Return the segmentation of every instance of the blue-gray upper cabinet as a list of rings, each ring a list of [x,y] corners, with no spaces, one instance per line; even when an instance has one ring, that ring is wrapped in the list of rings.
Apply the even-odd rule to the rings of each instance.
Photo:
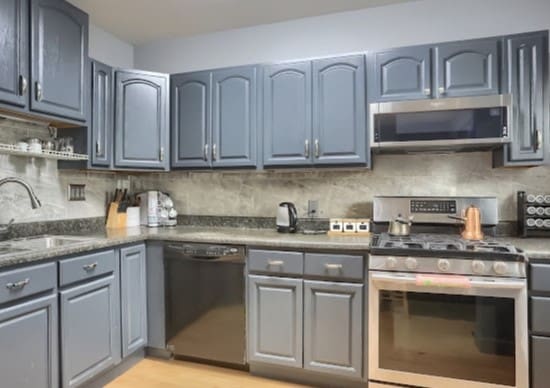
[[[85,121],[87,112],[86,105],[88,101],[86,76],[88,76],[88,15],[67,2],[60,0],[31,0],[31,73],[32,83],[30,88],[32,95],[30,106],[31,110],[78,120]]]
[[[122,356],[125,357],[147,345],[147,292],[146,269],[146,252],[144,243],[136,246],[126,247],[120,249],[120,273],[121,279],[120,286],[121,290],[122,324]]]
[[[478,40],[441,44],[434,47],[434,79],[436,83],[434,93],[438,98],[499,94],[499,39],[494,39]]]
[[[60,292],[61,316],[61,337],[62,387],[77,387],[120,361],[120,301],[118,297],[118,283],[115,272],[107,276]]]
[[[27,106],[28,96],[27,92],[29,79],[28,62],[29,55],[28,26],[29,19],[28,8],[29,4],[27,1],[15,0],[2,0],[0,3],[0,23],[2,34],[0,45],[0,83],[0,102],[8,103],[23,107]]]
[[[123,168],[168,169],[169,163],[168,153],[169,127],[168,105],[169,95],[169,80],[167,75],[163,74],[130,70],[118,70],[115,75],[115,167]]]
[[[103,166],[107,167],[111,165],[112,161],[113,127],[114,95],[113,69],[109,66],[94,60],[92,63],[92,110],[91,151],[91,162],[93,166]]]
[[[245,66],[214,71],[212,75],[212,84],[213,88],[212,95],[212,139],[211,154],[213,167],[256,167],[256,158],[257,106],[258,66]]]
[[[171,149],[172,167],[181,168],[209,167],[211,160],[210,146],[211,142],[211,72],[199,72],[195,73],[171,75]]]
[[[376,101],[391,101],[421,99],[427,99],[432,97],[431,78],[431,51],[429,46],[418,46],[393,49],[369,54],[369,75],[373,77],[369,82],[369,99]]]
[[[312,163],[311,145],[312,129],[312,66],[311,61],[304,62],[277,64],[264,67],[263,84],[263,158],[264,166],[274,166],[307,165]]]
[[[512,95],[512,116],[511,131],[512,141],[510,145],[504,149],[502,157],[504,165],[535,165],[544,163],[545,148],[548,144],[550,122],[549,118],[548,75],[548,31],[544,32],[514,36],[505,39],[504,50],[505,74],[503,78],[504,92]]]
[[[353,164],[366,163],[367,146],[366,137],[366,102],[365,59],[364,55],[324,59],[313,61],[313,151],[314,163],[318,165]]]
[[[57,294],[53,294],[9,307],[0,309],[0,375],[2,380],[0,384],[3,387],[39,388],[58,388],[58,327]]]

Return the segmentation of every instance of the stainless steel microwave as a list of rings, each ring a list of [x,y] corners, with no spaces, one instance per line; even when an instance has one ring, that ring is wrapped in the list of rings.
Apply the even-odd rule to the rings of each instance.
[[[435,150],[488,149],[497,147],[510,142],[510,128],[512,111],[511,106],[511,95],[499,95],[434,99],[376,103],[370,104],[370,134],[371,148],[375,151],[396,151],[405,152],[412,151]]]

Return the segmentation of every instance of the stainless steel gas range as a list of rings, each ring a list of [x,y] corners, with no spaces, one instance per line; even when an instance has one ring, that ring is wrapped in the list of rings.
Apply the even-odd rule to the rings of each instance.
[[[374,238],[369,265],[369,381],[374,382],[433,388],[492,388],[499,387],[528,388],[528,344],[526,258],[522,252],[511,245],[494,240],[468,241],[451,234],[421,233],[403,237],[397,237],[382,233]],[[442,211],[459,212],[455,208],[446,206]],[[441,221],[441,212],[437,215]]]

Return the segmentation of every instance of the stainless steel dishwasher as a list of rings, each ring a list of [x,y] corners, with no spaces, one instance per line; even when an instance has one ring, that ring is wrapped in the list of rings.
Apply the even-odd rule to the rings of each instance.
[[[245,316],[245,247],[220,245],[177,243],[166,243],[164,250],[165,263],[166,347],[174,357],[209,362],[242,368],[246,365],[245,354],[246,341]]]

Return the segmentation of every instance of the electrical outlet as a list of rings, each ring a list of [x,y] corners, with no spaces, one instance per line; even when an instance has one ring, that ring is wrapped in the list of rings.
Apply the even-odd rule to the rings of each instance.
[[[85,193],[85,184],[69,184],[68,187],[68,200],[71,201],[84,201],[86,200]]]
[[[319,215],[319,200],[308,200],[308,217],[313,218],[318,217]]]

